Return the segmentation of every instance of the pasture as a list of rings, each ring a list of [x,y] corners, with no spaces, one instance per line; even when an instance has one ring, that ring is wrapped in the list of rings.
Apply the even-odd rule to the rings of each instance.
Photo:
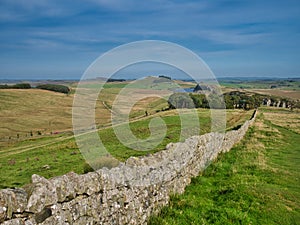
[[[182,224],[298,224],[300,220],[300,140],[299,123],[300,117],[299,113],[286,110],[280,110],[272,108],[261,108],[254,125],[247,133],[246,137],[229,152],[218,157],[217,161],[213,163],[199,176],[193,179],[191,184],[187,187],[184,194],[172,196],[169,207],[164,207],[158,215],[151,218],[149,224],[169,225]]]
[[[1,138],[0,163],[0,188],[21,186],[29,182],[32,174],[38,174],[48,178],[64,174],[71,171],[79,173],[84,173],[86,164],[77,146],[72,132],[71,115],[72,104],[74,95],[68,95],[47,91],[30,89],[32,90],[1,90],[0,93],[1,108],[0,113],[1,130],[0,134]],[[163,119],[167,127],[167,133],[162,141],[156,148],[151,151],[135,151],[122,145],[116,136],[111,125],[111,106],[116,96],[120,91],[119,83],[117,86],[110,85],[99,97],[96,106],[96,116],[97,131],[99,136],[112,156],[123,162],[130,156],[138,156],[161,150],[170,142],[175,142],[179,141],[181,121],[177,111],[173,110],[163,111],[167,106],[167,100],[155,97],[150,97],[142,99],[135,104],[130,113],[130,127],[134,135],[142,139],[147,138],[150,134],[148,126],[152,118],[159,117]],[[234,110],[227,110],[227,129],[231,129],[243,123],[245,120],[250,118],[252,111]],[[209,109],[197,109],[201,128],[200,134],[210,132],[210,128],[211,122]],[[148,116],[145,116],[145,111],[148,111]]]
[[[220,156],[199,176],[193,179],[183,195],[172,196],[169,206],[163,208],[159,214],[151,218],[149,224],[230,224],[234,223],[249,224],[296,224],[300,219],[300,208],[299,177],[300,171],[299,142],[300,138],[299,113],[298,109],[291,111],[287,109],[267,107],[261,107],[255,124],[248,132],[245,138],[228,153]],[[62,175],[71,171],[81,174],[90,170],[77,146],[72,129],[72,110],[74,95],[74,91],[68,95],[42,90],[11,90],[0,90],[0,188],[15,187],[20,187],[30,182],[31,174],[38,174],[47,178]],[[96,128],[93,132],[97,132],[106,149],[110,154],[121,162],[132,156],[138,157],[147,154],[163,150],[168,143],[180,141],[180,135],[181,127],[180,114],[189,117],[189,111],[184,109],[178,110],[167,110],[168,104],[166,99],[156,96],[149,96],[149,89],[139,86],[130,86],[136,100],[129,113],[130,129],[135,136],[143,140],[147,139],[150,134],[149,125],[152,118],[161,118],[166,126],[167,132],[162,141],[154,149],[146,151],[136,151],[122,144],[115,133],[114,129],[122,124],[112,125],[111,113],[122,114],[127,114],[126,108],[114,107],[114,103],[118,96],[125,101],[130,95],[120,92],[128,83],[115,82],[107,84],[97,99],[95,116]],[[226,110],[226,130],[234,129],[251,117],[253,111],[233,110]],[[295,99],[299,99],[299,90],[260,89],[247,91]],[[200,124],[200,135],[211,131],[211,109],[196,109]],[[175,86],[165,83],[155,85],[155,92],[162,96],[168,95]],[[180,86],[189,88],[194,84],[186,82],[179,82]],[[98,88],[92,83],[87,83],[85,88]],[[100,165],[112,166],[104,160]],[[232,90],[228,87],[223,90]]]

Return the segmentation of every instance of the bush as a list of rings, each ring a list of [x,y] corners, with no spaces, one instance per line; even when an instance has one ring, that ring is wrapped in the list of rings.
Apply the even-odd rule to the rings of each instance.
[[[20,84],[16,84],[12,86],[13,88],[18,89],[31,89],[31,85],[28,83],[18,83]]]
[[[106,81],[109,82],[124,82],[127,80],[123,79],[118,79],[110,78]]]
[[[163,75],[159,75],[159,78],[166,78],[164,79],[172,80],[172,78],[168,76]]]
[[[41,89],[57,92],[68,94],[71,91],[69,87],[63,85],[51,84],[44,84],[36,86],[36,88]]]
[[[31,85],[28,83],[18,83],[20,84],[10,85],[6,85],[8,84],[2,85],[0,85],[0,89],[31,89]]]
[[[0,89],[9,89],[11,87],[6,84],[4,85],[0,85]]]
[[[203,94],[193,94],[191,92],[189,96],[191,97],[196,108],[209,108],[209,105],[205,95]]]

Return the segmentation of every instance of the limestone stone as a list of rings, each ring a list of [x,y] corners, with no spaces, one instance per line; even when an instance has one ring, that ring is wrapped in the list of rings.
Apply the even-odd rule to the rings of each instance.
[[[191,183],[191,178],[196,176],[202,171],[222,152],[227,152],[236,143],[241,140],[255,119],[256,113],[253,118],[245,123],[237,130],[228,131],[226,134],[210,133],[200,136],[195,136],[188,138],[183,142],[168,144],[164,150],[151,155],[140,157],[132,157],[112,169],[103,168],[96,171],[81,175],[71,172],[61,176],[49,179],[36,175],[32,175],[32,183],[21,189],[8,189],[0,190],[0,223],[10,225],[23,224],[27,225],[40,224],[44,225],[69,224],[139,224],[146,224],[148,219],[153,213],[157,213],[161,207],[169,204],[170,194],[183,193],[187,185]]]
[[[27,212],[38,213],[42,211],[45,207],[56,203],[58,199],[57,198],[56,188],[55,187],[53,183],[49,180],[48,180],[41,176],[35,174],[33,175],[32,176],[32,184],[28,185],[26,188],[26,190],[28,194],[28,203],[26,209]]]
[[[24,189],[2,189],[4,190],[0,190],[0,222],[4,221],[6,218],[10,219],[14,213],[23,213],[27,205],[27,194]]]

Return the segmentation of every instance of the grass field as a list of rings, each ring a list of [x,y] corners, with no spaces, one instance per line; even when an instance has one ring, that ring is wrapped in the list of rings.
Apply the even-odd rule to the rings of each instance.
[[[299,224],[300,218],[300,142],[299,122],[300,118],[299,113],[286,110],[282,110],[267,108],[261,109],[253,127],[251,127],[247,133],[246,137],[229,152],[218,157],[217,161],[211,164],[202,175],[193,179],[191,184],[186,189],[185,194],[172,196],[169,207],[164,207],[158,216],[152,217],[149,224],[157,224],[161,225],[166,224],[178,224],[182,225],[187,224]]]
[[[40,136],[51,135],[55,133],[59,133],[72,130],[72,108],[76,85],[72,85],[73,91],[69,95],[36,89],[0,89],[0,147],[5,145],[10,142],[20,141],[25,139],[40,138]],[[154,83],[155,78],[150,78],[140,83],[122,82],[114,82],[105,84],[96,102],[96,107],[95,122],[98,127],[102,127],[111,124],[111,109],[116,98],[124,87],[133,91],[134,95],[129,98],[136,98],[146,96],[155,93],[164,96],[172,92],[168,90],[177,86],[177,83]],[[137,101],[130,113],[130,118],[134,118],[144,116],[146,110],[149,114],[153,114],[160,110],[167,108],[167,100],[151,96]],[[83,84],[80,88],[96,89],[103,86],[103,82],[88,82]],[[190,83],[181,82],[180,86],[191,86]]]
[[[0,188],[17,186],[21,186],[29,182],[31,175],[35,173],[43,176],[47,178],[63,174],[72,171],[83,174],[85,162],[77,147],[74,137],[70,134],[63,133],[52,137],[44,137],[37,139],[30,139],[14,143],[0,149]],[[177,142],[180,135],[180,119],[175,110],[156,113],[158,114],[143,117],[130,124],[133,133],[140,138],[146,138],[149,133],[148,126],[149,122],[152,117],[159,116],[164,120],[167,126],[167,134],[163,141],[154,151],[162,150],[170,142]],[[115,157],[122,161],[126,160],[129,156],[137,156],[147,154],[150,152],[132,150],[124,146],[120,143],[111,127],[105,127],[98,130],[100,137],[108,151]],[[228,110],[227,115],[227,128],[229,129],[241,124],[246,120],[250,118],[252,111]],[[210,110],[206,109],[199,109],[198,112],[201,128],[200,132],[205,133],[210,131]],[[50,167],[49,169],[46,165]]]
[[[300,89],[296,90],[289,90],[271,89],[254,89],[250,91],[256,93],[257,93],[265,95],[278,96],[278,97],[287,98],[295,100],[299,100],[300,98]]]
[[[230,79],[231,78],[227,78],[225,79],[220,79],[219,81],[222,86],[230,88],[239,89],[239,88],[246,89],[267,89],[274,88],[274,90],[298,90],[299,92],[300,86],[300,82],[299,78],[295,78],[287,79],[289,78],[283,79],[275,79],[277,78],[272,79],[268,78],[269,79],[245,79],[241,78],[241,79],[236,78]]]
[[[52,133],[59,131],[70,130],[72,126],[71,121],[71,110],[73,98],[74,97],[63,94],[41,90],[13,90],[15,89],[7,90],[2,89],[0,92],[0,146],[10,141],[15,141],[19,139],[23,139],[38,136],[38,131],[43,135]]]
[[[66,95],[61,93],[57,93],[49,91],[33,89],[28,90],[4,89],[0,89],[0,147],[5,147],[11,144],[28,139],[48,137],[58,133],[71,132],[72,130],[72,110],[74,94]],[[110,125],[111,121],[111,113],[110,108],[112,105],[115,98],[120,91],[119,83],[114,87],[110,84],[109,88],[103,90],[96,102],[96,108],[95,121],[97,126],[100,127]],[[133,108],[130,117],[133,118],[144,116],[146,109],[150,114],[154,114],[156,111],[167,107],[167,103],[165,100],[156,98],[148,98],[137,102]]]
[[[51,136],[57,133],[72,131],[72,110],[74,91],[69,95],[42,90],[32,89],[26,90],[0,89],[0,147],[5,146],[9,143],[26,139],[39,138],[42,136]],[[129,88],[136,88],[135,96],[139,96],[147,95],[147,88],[143,89],[145,87],[150,87],[162,95],[166,95],[168,88],[175,88],[174,84],[165,83],[157,84],[153,88],[154,77],[141,84],[133,84],[129,85],[129,82],[114,82],[105,84],[105,89],[103,89],[96,103],[96,114],[95,116],[96,124],[99,128],[111,124],[111,110],[115,99],[121,89],[127,86]],[[168,105],[166,100],[153,97],[149,97],[143,99],[135,104],[130,114],[131,119],[144,116],[146,111],[150,114],[154,114],[158,111],[167,108]],[[249,89],[248,91],[264,94],[291,98],[295,100],[300,99],[300,93],[299,88],[296,90],[267,89]],[[192,87],[196,84],[188,82],[176,81],[176,84],[183,88]],[[89,88],[98,88],[99,84],[91,82],[84,85]],[[298,85],[298,82],[288,82],[288,84]],[[267,87],[270,83],[260,82]],[[226,88],[223,90],[234,90]]]
[[[158,216],[151,218],[150,224],[297,224],[300,220],[300,167],[300,141],[300,116],[297,108],[294,112],[279,108],[261,108],[254,126],[250,129],[245,138],[228,153],[219,157],[202,175],[194,179],[183,195],[173,196],[169,207],[165,207]],[[72,129],[72,108],[74,93],[67,95],[41,90],[0,90],[0,188],[19,187],[30,182],[31,174],[38,174],[47,178],[64,174],[71,171],[78,173],[84,173],[86,164],[76,144]],[[110,154],[119,160],[124,161],[131,156],[139,156],[162,150],[169,142],[179,142],[181,122],[177,110],[163,110],[167,108],[167,100],[156,97],[144,97],[149,94],[148,90],[138,86],[132,86],[135,90],[134,95],[137,99],[142,98],[134,104],[129,114],[131,132],[138,138],[145,139],[151,134],[148,127],[152,118],[158,117],[164,120],[167,130],[165,137],[157,147],[150,151],[135,151],[123,145],[118,139],[111,125],[111,115],[116,97],[127,83],[109,83],[99,96],[96,102],[96,113],[95,118],[97,127],[96,131]],[[233,110],[226,110],[227,130],[233,129],[251,117],[253,111]],[[200,123],[200,134],[210,132],[211,120],[211,112],[207,109],[197,109]],[[300,99],[298,90],[261,89],[256,90],[252,91],[296,99]],[[163,96],[169,92],[164,89],[170,84],[163,83],[155,86],[156,92]],[[193,83],[181,82],[181,87],[192,87]],[[98,88],[93,84],[87,83],[87,88]],[[125,113],[124,109],[117,108],[119,114]]]

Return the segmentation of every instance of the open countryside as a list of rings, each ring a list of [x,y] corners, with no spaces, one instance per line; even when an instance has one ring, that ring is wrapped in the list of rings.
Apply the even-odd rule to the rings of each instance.
[[[247,133],[244,139],[239,143],[228,153],[221,154],[201,175],[193,179],[183,195],[172,195],[170,203],[150,218],[149,224],[230,224],[234,223],[275,224],[281,223],[296,224],[300,217],[299,168],[300,151],[298,142],[300,135],[298,98],[300,91],[296,89],[292,97],[286,89],[278,89],[274,95],[273,89],[267,89],[237,88],[222,86],[226,107],[226,131],[237,129],[252,116],[254,109],[258,107],[258,114],[254,124]],[[85,162],[76,144],[72,129],[72,107],[74,90],[67,94],[47,90],[33,89],[1,89],[0,93],[1,97],[1,139],[0,162],[1,174],[0,178],[1,188],[21,187],[30,183],[32,174],[38,174],[44,177],[49,178],[65,174],[71,171],[81,174],[89,172],[94,170]],[[130,112],[130,127],[134,135],[140,138],[147,138],[150,134],[148,126],[152,118],[159,117],[163,119],[167,127],[167,134],[161,143],[152,151],[135,151],[121,144],[113,129],[111,122],[112,106],[114,101],[121,90],[128,82],[109,82],[97,101],[96,110],[96,122],[97,130],[88,132],[97,132],[111,155],[122,162],[131,157],[138,157],[164,150],[169,143],[179,142],[180,130],[180,113],[189,113],[186,108],[188,103],[183,105],[177,104],[177,110],[170,107],[170,102],[190,96],[196,105],[200,104],[197,110],[201,128],[199,135],[211,132],[211,122],[210,113],[212,109],[206,108],[203,93],[194,83],[180,81],[181,85],[195,90],[193,94],[175,93],[169,98],[169,102],[164,99],[156,98],[147,98],[137,102]],[[110,168],[115,166],[111,161],[103,159],[98,162],[100,168],[104,166]],[[77,84],[71,84],[70,90],[75,88]],[[267,106],[266,100],[274,102]],[[279,103],[285,100],[285,107]],[[142,89],[137,92],[144,94]]]

